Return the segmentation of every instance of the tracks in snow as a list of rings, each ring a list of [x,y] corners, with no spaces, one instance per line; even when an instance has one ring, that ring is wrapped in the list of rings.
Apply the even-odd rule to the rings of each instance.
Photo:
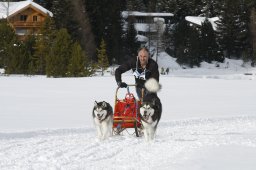
[[[94,137],[96,133],[94,128],[66,129],[48,130],[14,133],[0,133],[0,169],[93,169],[109,169],[113,168],[120,169],[150,169],[158,167],[161,162],[161,167],[174,167],[182,162],[186,159],[186,155],[198,149],[207,147],[230,146],[235,146],[256,148],[256,117],[246,117],[241,117],[212,119],[196,119],[176,121],[167,121],[161,120],[158,129],[156,139],[154,143],[145,143],[143,138],[137,138],[133,136],[114,136],[104,141],[100,141]]]

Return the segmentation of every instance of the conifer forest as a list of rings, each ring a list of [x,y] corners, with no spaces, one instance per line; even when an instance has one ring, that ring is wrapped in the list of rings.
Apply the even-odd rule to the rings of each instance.
[[[159,41],[162,50],[175,58],[180,65],[195,66],[199,66],[202,61],[211,63],[213,61],[223,62],[224,58],[240,59],[247,61],[251,61],[253,66],[256,62],[256,51],[253,47],[252,33],[256,31],[250,28],[252,11],[256,8],[256,4],[255,0],[33,0],[53,13],[53,17],[48,17],[45,21],[39,35],[30,35],[24,40],[20,41],[6,19],[0,19],[0,68],[4,68],[6,74],[46,75],[49,77],[75,77],[90,76],[94,74],[95,70],[100,70],[102,73],[110,65],[123,63],[128,59],[132,57],[136,57],[138,48],[142,45],[138,42],[137,33],[134,27],[134,20],[125,20],[122,15],[122,11],[135,11],[155,13],[173,13],[171,21],[166,24],[164,32]],[[201,27],[193,27],[190,23],[185,20],[185,16],[197,16],[209,18],[218,17],[217,26],[217,30],[214,30],[208,18],[202,23]],[[157,46],[151,46],[150,49],[153,54],[151,48],[156,50]],[[147,43],[147,47],[151,44]]]

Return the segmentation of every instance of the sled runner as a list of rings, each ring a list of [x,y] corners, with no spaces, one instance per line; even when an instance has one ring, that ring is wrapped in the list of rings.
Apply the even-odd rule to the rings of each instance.
[[[131,86],[137,86],[135,85],[128,85],[127,88],[127,92],[124,99],[118,99],[117,95],[120,87],[119,86],[116,90],[115,99],[114,113],[113,120],[113,134],[116,135],[120,135],[123,131],[127,131],[129,133],[127,129],[130,128],[134,128],[134,133],[137,137],[141,136],[142,128],[141,120],[139,110],[141,104],[141,100],[137,100],[134,96],[133,93],[130,93],[129,88]]]

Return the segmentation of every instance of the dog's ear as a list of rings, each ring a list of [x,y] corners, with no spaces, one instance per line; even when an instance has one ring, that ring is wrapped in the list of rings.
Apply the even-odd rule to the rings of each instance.
[[[97,101],[94,102],[94,107],[97,107],[98,105]]]
[[[104,100],[102,103],[102,107],[105,107],[103,108],[107,107],[107,104]]]

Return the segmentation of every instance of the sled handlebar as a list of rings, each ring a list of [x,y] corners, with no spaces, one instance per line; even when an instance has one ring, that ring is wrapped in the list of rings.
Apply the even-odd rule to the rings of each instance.
[[[126,88],[128,93],[130,93],[129,88],[129,87],[134,86],[136,87],[138,85],[134,84],[127,84],[127,87]],[[118,86],[116,90],[116,95],[117,97],[117,93],[118,91],[121,87]]]
[[[128,93],[130,93],[129,87],[134,86],[135,87],[138,85],[136,84],[127,84],[127,87],[126,88]],[[116,90],[115,97],[115,103],[117,101],[117,97],[118,91],[121,87],[118,86]],[[144,88],[142,88],[142,99],[144,96]],[[141,101],[143,100],[141,99],[140,99]]]

